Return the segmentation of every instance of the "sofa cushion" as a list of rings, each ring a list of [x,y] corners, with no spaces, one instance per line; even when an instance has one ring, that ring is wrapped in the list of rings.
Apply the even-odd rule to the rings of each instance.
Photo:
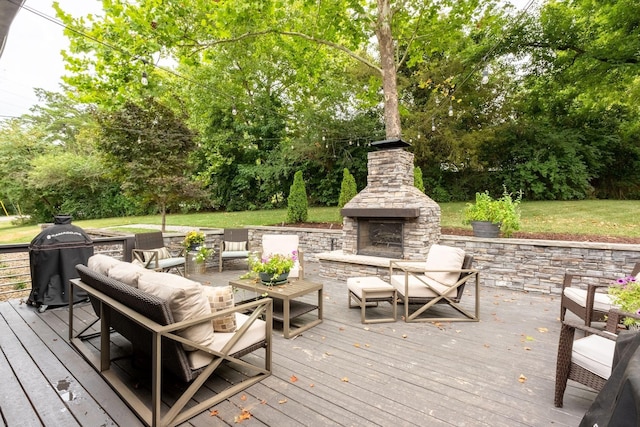
[[[425,275],[439,283],[447,285],[452,285],[456,283],[460,276],[460,271],[456,272],[428,271],[431,270],[461,270],[464,261],[465,251],[459,248],[448,246],[435,244],[430,247],[425,266]]]
[[[248,329],[244,335],[234,345],[227,354],[233,354],[262,341],[266,339],[266,324],[263,320],[257,319]],[[197,369],[206,365],[214,358],[209,354],[200,350],[188,353],[189,362],[192,369]],[[229,341],[236,334],[232,333],[216,333],[216,340],[208,347],[216,351],[220,351]],[[236,321],[239,329],[245,323],[249,316],[241,313],[235,313]]]
[[[108,273],[108,271],[116,265],[123,262],[107,255],[101,254],[96,254],[91,256],[88,260],[87,265],[88,268],[98,273],[106,276]]]
[[[107,276],[113,279],[133,287],[138,287],[138,280],[141,275],[146,273],[147,271],[144,267],[135,264],[123,262],[120,262],[108,270]]]
[[[152,272],[147,271],[138,278],[138,288],[143,291],[167,300],[175,321],[189,320],[211,314],[210,306],[201,284],[180,276],[168,273]],[[209,346],[214,340],[214,332],[211,322],[204,322],[181,330],[176,334],[205,346]],[[195,350],[191,346],[183,345],[186,351]]]
[[[231,286],[204,286],[203,290],[208,299],[212,313],[214,313],[225,309],[234,307],[234,293]],[[234,332],[237,328],[234,312],[227,315],[215,318],[212,320],[214,332]]]

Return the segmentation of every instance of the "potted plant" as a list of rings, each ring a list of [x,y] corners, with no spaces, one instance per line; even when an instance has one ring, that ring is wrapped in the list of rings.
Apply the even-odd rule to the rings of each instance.
[[[633,275],[616,280],[608,289],[608,293],[610,296],[613,304],[623,312],[640,314],[640,282]],[[639,321],[630,317],[626,317],[623,322],[628,329],[640,329],[640,325]]]
[[[202,245],[195,251],[195,255],[193,259],[195,261],[195,265],[192,267],[195,269],[195,273],[202,274],[206,273],[206,260],[213,255],[214,249],[205,247],[207,246]]]
[[[258,254],[251,254],[248,261],[250,270],[258,275],[262,283],[272,285],[286,283],[289,274],[297,259],[297,251],[295,251],[288,255],[280,254],[271,254],[261,258],[256,255]]]
[[[205,236],[203,232],[194,231],[187,232],[183,241],[183,245],[187,250],[194,251],[200,247],[204,245],[205,240]]]
[[[498,199],[492,198],[487,191],[480,193],[476,193],[476,199],[475,203],[468,203],[464,209],[463,214],[463,224],[471,224],[474,231],[474,235],[478,237],[498,237],[500,230],[506,238],[520,228],[520,215],[519,206],[522,196],[522,192],[519,192],[515,200],[512,196],[505,188],[502,196]]]

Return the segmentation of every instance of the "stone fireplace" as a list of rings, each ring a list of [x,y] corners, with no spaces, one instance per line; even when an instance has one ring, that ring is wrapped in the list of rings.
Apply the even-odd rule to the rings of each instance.
[[[368,173],[367,186],[343,207],[343,241],[342,252],[346,255],[358,255],[400,259],[425,259],[430,246],[440,240],[440,206],[414,186],[414,155],[402,148],[406,143],[399,140],[372,143],[380,149],[368,153]]]

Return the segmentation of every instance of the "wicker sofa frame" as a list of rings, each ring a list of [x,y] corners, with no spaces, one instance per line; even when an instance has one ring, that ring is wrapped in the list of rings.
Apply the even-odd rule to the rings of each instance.
[[[70,291],[77,287],[87,292],[100,322],[100,348],[99,355],[86,342],[84,334],[88,328],[74,333],[74,315],[73,304],[69,305],[69,341],[119,395],[144,423],[150,426],[166,426],[179,424],[271,375],[272,355],[272,300],[268,298],[243,304],[205,316],[175,323],[167,301],[98,273],[82,265],[77,265],[79,278],[71,280]],[[111,369],[110,338],[113,329],[129,340],[135,352],[141,352],[151,358],[151,408]],[[250,313],[248,319],[235,333],[221,351],[215,351],[177,335],[176,331],[199,323],[210,322],[215,318],[237,312]],[[192,407],[185,408],[192,398],[223,361],[233,362],[252,375]],[[163,377],[167,370],[179,379],[190,383],[184,392],[167,411],[162,411],[161,401]],[[230,350],[257,319],[264,319],[265,339],[232,354]],[[191,369],[183,343],[209,353],[212,357],[211,363],[199,369]],[[239,358],[260,349],[264,349],[264,363],[251,363]]]

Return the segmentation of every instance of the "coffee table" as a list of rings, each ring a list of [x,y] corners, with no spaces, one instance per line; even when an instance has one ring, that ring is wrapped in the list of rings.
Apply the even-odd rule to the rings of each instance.
[[[273,318],[283,323],[283,336],[288,339],[321,323],[323,318],[323,300],[322,296],[323,290],[323,285],[306,280],[292,280],[283,285],[271,286],[267,286],[253,279],[238,279],[228,282],[232,287],[250,291],[254,291],[259,295],[266,295],[273,299]],[[311,320],[296,328],[292,328],[291,320],[301,316],[301,315],[317,310],[317,318]],[[317,304],[313,304],[296,300],[295,299],[317,291]]]

